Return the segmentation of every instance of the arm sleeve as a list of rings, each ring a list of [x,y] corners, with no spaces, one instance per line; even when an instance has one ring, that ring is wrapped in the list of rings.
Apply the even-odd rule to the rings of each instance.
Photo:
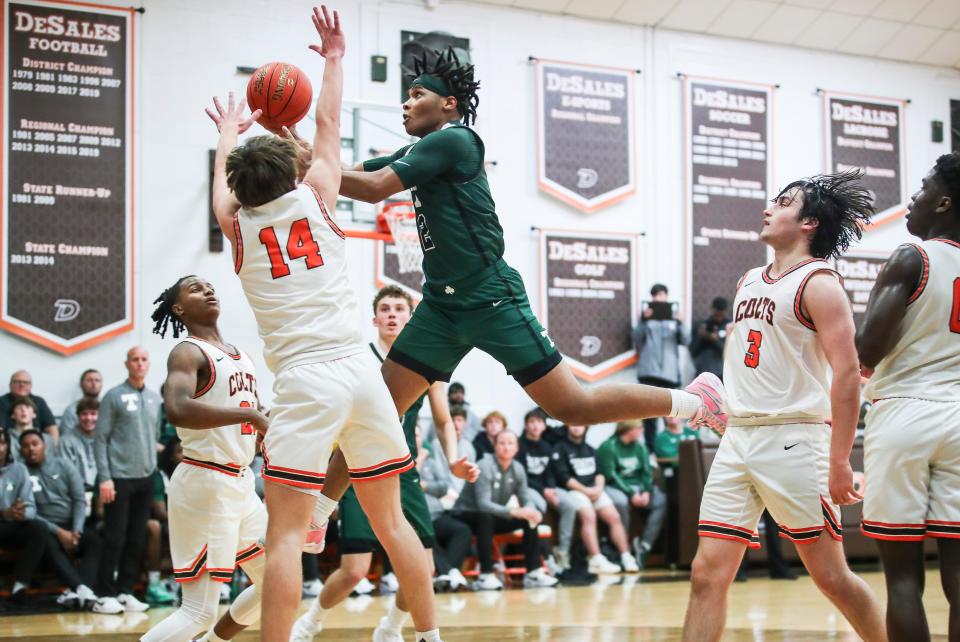
[[[390,166],[398,175],[405,188],[411,188],[452,170],[469,152],[470,139],[466,138],[473,135],[468,132],[459,130],[463,128],[452,128],[433,133],[416,143],[406,155],[392,162]]]
[[[24,501],[26,505],[25,516],[26,520],[38,518],[36,509],[36,505],[33,493],[32,484],[29,478],[29,475],[25,466],[20,465],[21,473],[22,471],[20,485],[18,489],[18,498]]]
[[[101,482],[112,479],[108,454],[109,441],[113,426],[113,396],[108,393],[104,398],[98,418],[95,433],[94,449],[97,468],[97,481]]]
[[[617,471],[616,458],[611,442],[607,441],[597,451],[598,468],[601,475],[602,474],[609,485],[625,493],[628,497],[632,495],[633,491],[623,478]]]
[[[638,472],[640,487],[646,492],[652,492],[653,488],[653,471],[650,462],[649,452],[642,440],[637,443],[638,458],[640,458],[641,466]]]
[[[438,470],[437,467],[440,462],[432,454],[424,468],[422,479],[426,484],[425,493],[435,497],[443,497],[447,492],[450,487]]]
[[[646,326],[645,321],[641,319],[637,326],[633,330],[633,341],[635,346],[638,351],[641,350],[645,343],[646,339]]]
[[[401,148],[392,154],[386,156],[376,157],[362,162],[363,172],[373,172],[389,165],[403,156],[411,146],[408,145]]]
[[[551,456],[551,465],[555,477],[556,487],[567,489],[567,483],[571,477],[569,462],[567,461],[566,454],[561,446],[558,445],[554,450]]]
[[[514,465],[513,468],[517,475],[517,489],[516,493],[518,501],[522,507],[535,507],[535,505],[531,499],[527,479],[526,472],[522,465]]]
[[[70,489],[72,508],[72,528],[73,532],[82,532],[84,528],[86,505],[84,490],[84,482],[77,468],[69,461],[63,459],[63,467],[67,475]]]
[[[481,512],[490,513],[497,517],[504,519],[510,519],[510,510],[505,506],[494,502],[492,498],[494,478],[494,472],[488,464],[481,467],[481,473],[479,478],[475,484],[476,497],[478,510]],[[484,460],[484,462],[491,462],[494,468],[497,464],[492,458]]]

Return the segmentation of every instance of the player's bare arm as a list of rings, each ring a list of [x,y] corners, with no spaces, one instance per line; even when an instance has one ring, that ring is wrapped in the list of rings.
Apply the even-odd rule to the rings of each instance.
[[[340,154],[340,116],[343,86],[343,75],[342,58],[345,52],[345,40],[338,13],[334,10],[332,19],[325,6],[313,9],[312,20],[322,43],[310,45],[310,49],[321,55],[325,60],[322,84],[315,110],[316,131],[312,149],[312,161],[303,181],[315,188],[330,210],[335,205],[341,179]]]
[[[266,432],[270,420],[255,408],[232,408],[212,405],[193,398],[201,376],[207,378],[211,377],[208,361],[197,346],[187,343],[182,343],[174,348],[168,358],[168,374],[163,388],[164,404],[168,419],[176,426],[189,429],[209,429],[238,424],[249,423],[261,434]]]
[[[458,457],[458,440],[450,412],[444,384],[438,381],[431,385],[427,392],[434,424],[437,428],[439,438],[451,471],[457,477],[473,482],[479,477],[479,467],[475,464],[468,461],[466,456]]]
[[[895,346],[898,335],[896,330],[904,318],[908,301],[918,284],[923,272],[923,262],[919,251],[913,245],[902,245],[893,254],[880,272],[869,299],[864,319],[856,335],[856,342],[860,363],[870,372]]]
[[[215,157],[212,191],[212,204],[217,221],[222,231],[232,244],[236,242],[233,219],[241,206],[227,185],[226,172],[226,160],[232,150],[236,147],[239,134],[244,133],[258,119],[262,112],[258,109],[248,117],[244,117],[245,100],[241,99],[239,103],[235,103],[233,92],[229,92],[226,110],[217,97],[213,97],[214,111],[206,107],[205,111],[217,127],[220,134]]]
[[[859,412],[859,363],[854,342],[855,328],[848,298],[836,276],[825,272],[813,275],[805,286],[801,302],[802,309],[813,322],[817,330],[817,335],[833,373],[831,393],[832,422],[829,479],[829,488],[833,502],[839,505],[849,505],[862,500],[862,496],[854,490],[852,470],[849,459],[854,439]]]
[[[341,179],[340,194],[347,197],[369,203],[377,203],[406,189],[395,171],[389,167],[384,167],[372,172],[362,171],[362,164],[359,171],[344,171]]]

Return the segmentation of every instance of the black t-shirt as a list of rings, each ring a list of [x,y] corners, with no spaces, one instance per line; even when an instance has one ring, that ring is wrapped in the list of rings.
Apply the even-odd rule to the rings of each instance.
[[[480,432],[474,439],[472,442],[476,453],[476,460],[478,461],[488,454],[494,454],[494,448],[487,436],[486,432]]]
[[[527,477],[528,486],[535,489],[541,493],[548,488],[555,488],[556,484],[551,461],[553,446],[542,439],[536,440],[530,440],[526,436],[522,436],[519,441],[520,447],[516,460],[524,467]]]
[[[48,405],[42,397],[36,396],[31,394],[29,397],[36,407],[36,415],[33,421],[33,427],[39,430],[43,430],[48,426],[57,424],[55,418]],[[8,393],[0,397],[0,426],[6,429],[12,428],[14,424],[11,414],[12,405],[14,400],[14,395]]]
[[[558,487],[566,488],[569,479],[575,479],[585,486],[593,486],[596,482],[596,478],[599,472],[595,449],[585,443],[576,444],[568,440],[564,440],[556,445],[552,455],[553,459],[552,464]]]

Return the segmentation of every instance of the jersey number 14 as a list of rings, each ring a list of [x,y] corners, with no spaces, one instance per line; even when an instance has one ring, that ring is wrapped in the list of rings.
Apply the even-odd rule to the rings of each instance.
[[[295,221],[291,224],[288,238],[285,247],[287,256],[290,260],[305,259],[306,269],[313,269],[325,265],[318,244],[313,237],[307,218],[303,218]],[[291,272],[280,246],[275,229],[271,226],[261,229],[258,236],[261,243],[266,247],[271,265],[271,273],[273,280],[288,276]]]

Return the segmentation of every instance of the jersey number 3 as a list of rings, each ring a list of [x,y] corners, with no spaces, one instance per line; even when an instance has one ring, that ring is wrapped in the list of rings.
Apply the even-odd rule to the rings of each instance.
[[[303,218],[292,222],[286,246],[286,253],[289,260],[305,259],[307,269],[313,269],[324,265],[319,246],[313,237],[307,218]],[[284,257],[273,226],[260,229],[259,239],[267,250],[271,265],[271,273],[273,280],[284,277],[292,273]]]
[[[241,435],[251,435],[255,433],[255,429],[251,423],[246,422],[240,424]],[[239,405],[242,408],[248,408],[253,407],[251,403],[247,401],[241,401]]]
[[[760,349],[762,342],[762,332],[755,330],[751,330],[748,335],[748,340],[749,346],[744,359],[745,365],[751,368],[758,368],[760,357]]]

